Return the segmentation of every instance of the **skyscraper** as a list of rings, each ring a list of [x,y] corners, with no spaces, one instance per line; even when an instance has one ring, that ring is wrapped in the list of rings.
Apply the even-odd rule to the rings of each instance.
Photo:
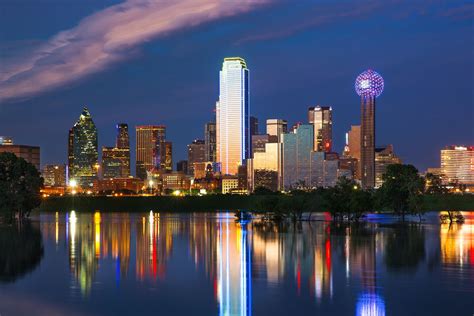
[[[206,146],[205,160],[208,161],[215,162],[216,160],[216,124],[215,122],[209,122],[205,124],[205,148]]]
[[[44,185],[47,186],[63,187],[66,186],[66,166],[63,164],[57,164],[55,165],[45,165],[42,170],[42,176],[44,179]]]
[[[389,145],[385,146],[380,146],[375,148],[375,187],[380,187],[383,183],[383,175],[386,171],[388,166],[392,164],[401,164],[402,162],[400,158],[396,156],[393,149],[393,145]]]
[[[130,176],[130,144],[129,139],[128,124],[122,123],[116,124],[117,133],[116,144],[116,148],[119,149],[122,154],[120,158],[121,161],[120,166],[120,177],[124,178]]]
[[[376,99],[382,92],[384,88],[384,82],[382,77],[376,72],[370,69],[360,74],[356,79],[355,84],[356,93],[361,97],[361,155],[360,166],[362,187],[367,188],[373,188],[375,185],[375,103]]]
[[[136,176],[142,179],[146,179],[147,175],[147,171],[149,171],[155,167],[157,153],[160,152],[161,143],[165,141],[166,137],[166,127],[161,125],[143,125],[139,126],[136,126]]]
[[[250,136],[257,135],[259,135],[259,122],[257,117],[251,116],[250,117]]]
[[[188,145],[188,174],[193,176],[194,172],[194,163],[198,163],[205,162],[206,160],[206,148],[205,141],[203,140],[197,139],[192,142],[192,143]]]
[[[266,124],[267,134],[271,136],[276,136],[277,138],[277,142],[281,142],[282,137],[281,136],[286,133],[288,132],[288,125],[286,120],[280,119],[267,119]]]
[[[68,153],[69,167],[69,179],[75,179],[80,186],[90,186],[97,177],[99,164],[98,163],[98,136],[97,129],[93,121],[90,112],[85,106],[79,118],[70,131],[68,140],[69,144],[68,149],[71,151]]]
[[[128,148],[107,147],[103,146],[102,149],[102,176],[104,179],[125,178],[130,176],[129,156],[130,152]]]
[[[289,133],[282,135],[283,151],[282,157],[283,161],[283,185],[285,189],[288,189],[298,187],[310,187],[311,183],[311,153],[313,150],[313,140],[314,138],[312,125],[301,124]]]
[[[220,73],[220,77],[219,100],[216,105],[216,110],[217,162],[221,162],[221,169],[223,174],[229,174],[234,175],[238,173],[238,167],[244,163],[245,159],[249,158],[251,154],[250,121],[249,114],[250,109],[249,98],[249,71],[244,59],[236,56],[231,58],[225,58]],[[189,165],[191,168],[191,161]]]
[[[451,183],[457,183],[471,186],[474,185],[474,146],[448,146],[441,150],[441,172],[443,176],[443,179],[446,184]]]
[[[332,108],[327,106],[321,106],[317,106],[308,108],[308,122],[313,125],[314,131],[314,151],[331,152],[332,146]]]

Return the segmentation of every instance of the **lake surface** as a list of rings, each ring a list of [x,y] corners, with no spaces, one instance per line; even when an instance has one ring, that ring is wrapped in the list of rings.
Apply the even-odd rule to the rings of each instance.
[[[329,215],[319,214],[315,222],[280,226],[255,220],[247,223],[236,223],[232,213],[198,214],[151,213],[143,214],[113,213],[81,213],[72,211],[34,215],[30,225],[0,228],[0,315],[9,315],[328,315],[474,315],[474,213],[465,213],[465,224],[440,224],[437,213],[426,214],[423,224],[398,224],[396,218],[379,215],[369,216],[366,224],[355,226],[338,226],[325,221]]]

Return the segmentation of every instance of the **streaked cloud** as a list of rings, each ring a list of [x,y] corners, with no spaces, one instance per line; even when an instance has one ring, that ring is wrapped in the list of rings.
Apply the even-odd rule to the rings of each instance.
[[[30,96],[67,84],[104,69],[109,66],[130,56],[133,52],[135,47],[151,39],[169,34],[174,31],[195,26],[213,20],[246,12],[270,0],[128,0],[123,3],[112,6],[86,17],[74,28],[60,32],[53,37],[49,41],[25,56],[20,60],[6,60],[0,66],[0,102],[11,99]]]

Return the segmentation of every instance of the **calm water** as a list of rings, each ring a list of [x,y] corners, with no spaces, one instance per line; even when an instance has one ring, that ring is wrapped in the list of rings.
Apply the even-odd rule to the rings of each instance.
[[[88,213],[70,212],[57,214],[53,212],[34,217],[32,224],[0,229],[0,315],[142,315],[148,314],[171,315],[453,315],[474,315],[474,213],[464,213],[467,217],[465,224],[451,225],[439,224],[436,213],[428,214],[423,225],[400,225],[393,218],[382,216],[369,216],[369,223],[355,227],[338,227],[324,221],[325,214],[318,215],[321,221],[299,225],[277,226],[254,221],[246,224],[236,223],[231,213],[179,215],[168,213],[134,214]]]

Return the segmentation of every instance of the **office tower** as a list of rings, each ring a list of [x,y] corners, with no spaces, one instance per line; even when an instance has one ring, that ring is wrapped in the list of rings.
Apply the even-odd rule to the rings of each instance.
[[[91,186],[93,182],[97,177],[99,164],[98,163],[98,136],[97,129],[93,121],[89,111],[85,106],[79,118],[70,131],[68,140],[69,144],[68,149],[71,151],[68,153],[69,163],[69,180],[73,179],[81,186]]]
[[[13,138],[8,136],[0,136],[0,145],[11,145],[15,144],[13,142]]]
[[[277,138],[277,142],[281,142],[282,135],[288,132],[287,120],[277,119],[267,119],[266,124],[267,134],[271,136],[276,136]]]
[[[327,153],[323,151],[313,151],[311,154],[311,188],[324,187],[332,187],[336,185],[339,174],[339,158],[336,152]]]
[[[17,157],[25,159],[28,162],[32,164],[36,167],[39,172],[40,170],[40,147],[36,146],[18,145],[10,145],[6,144],[4,145],[0,145],[0,153],[6,152],[15,154]]]
[[[382,77],[376,72],[370,69],[360,74],[356,79],[355,84],[356,93],[361,97],[361,152],[360,166],[361,170],[361,180],[363,188],[373,188],[375,185],[375,108],[376,98],[380,96],[384,88],[384,82]]]
[[[402,162],[400,158],[396,156],[393,149],[393,145],[389,145],[385,146],[380,146],[375,148],[375,187],[380,187],[383,183],[383,178],[382,180],[383,175],[386,171],[388,165],[395,164],[401,164]]]
[[[277,142],[268,142],[264,144],[264,150],[255,152],[253,159],[250,159],[248,163],[248,180],[249,190],[252,191],[260,187],[264,187],[273,191],[277,191],[282,189],[282,144]]]
[[[441,172],[443,176],[443,180],[446,184],[453,183],[468,185],[474,185],[474,146],[448,146],[441,150]]]
[[[107,147],[103,146],[102,149],[102,177],[105,179],[126,178],[130,176],[130,169],[129,162],[130,152],[128,148]]]
[[[116,125],[117,134],[116,143],[116,148],[120,148],[129,149],[130,147],[129,137],[128,124],[124,123],[120,123]]]
[[[161,125],[143,125],[139,126],[136,126],[136,175],[138,178],[145,179],[147,178],[147,172],[154,168],[155,166],[157,154],[160,150],[161,143],[165,141],[166,137],[166,127]]]
[[[194,172],[194,163],[203,162],[205,162],[206,155],[206,149],[205,142],[206,141],[197,139],[192,142],[192,143],[188,145],[188,174],[193,176]]]
[[[225,57],[220,75],[219,100],[216,105],[216,114],[217,162],[221,163],[222,174],[237,175],[239,165],[243,165],[245,160],[250,157],[251,153],[250,122],[249,113],[250,109],[249,98],[249,71],[244,59],[236,57],[226,58]]]
[[[258,118],[253,116],[250,116],[250,136],[257,135],[259,135],[259,127]]]
[[[350,130],[347,134],[347,140],[348,152],[349,156],[358,159],[356,160],[360,160],[361,148],[361,130],[360,125],[352,125]]]
[[[162,170],[168,171],[172,171],[172,165],[173,167],[172,158],[172,142],[168,141],[163,141],[160,146],[160,153],[159,158],[160,156],[160,162],[158,166],[157,167]]]
[[[265,144],[268,143],[274,143],[278,142],[278,137],[273,135],[263,134],[261,135],[252,135],[252,158],[256,152],[265,152]]]
[[[66,185],[66,165],[62,164],[48,164],[43,167],[42,172],[42,176],[44,179],[44,185],[46,186],[61,187],[65,187]]]
[[[183,172],[184,174],[188,174],[188,161],[186,160],[180,160],[182,161],[178,161],[176,165],[176,170],[179,172]]]
[[[216,148],[217,147],[216,140],[216,123],[214,122],[210,122],[205,124],[205,135],[206,157],[205,156],[206,161],[216,162]]]
[[[310,186],[311,181],[311,153],[313,150],[313,142],[314,138],[312,125],[301,124],[294,129],[289,133],[282,135],[283,149],[282,147],[283,170],[282,174],[283,178],[283,185],[285,189],[298,188],[305,188]]]
[[[68,159],[67,166],[66,175],[67,183],[70,177],[71,177],[72,167],[74,163],[74,132],[72,128],[70,128],[68,134]]]
[[[332,146],[332,108],[327,106],[318,106],[314,107],[308,107],[308,122],[313,125],[314,131],[314,151],[318,151],[331,152]]]

